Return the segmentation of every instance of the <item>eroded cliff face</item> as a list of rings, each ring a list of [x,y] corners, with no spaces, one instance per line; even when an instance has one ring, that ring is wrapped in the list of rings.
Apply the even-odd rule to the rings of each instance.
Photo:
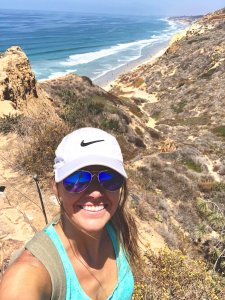
[[[172,247],[192,249],[194,240],[198,242],[200,251],[204,246],[204,242],[219,241],[217,229],[212,226],[206,215],[201,216],[197,207],[199,199],[205,203],[209,201],[224,210],[225,184],[225,161],[224,157],[225,141],[225,99],[224,95],[225,75],[225,13],[221,11],[205,17],[174,38],[165,54],[153,62],[141,66],[135,70],[121,76],[109,93],[92,84],[89,79],[70,74],[57,79],[35,84],[35,79],[26,56],[19,47],[11,47],[0,58],[0,96],[1,102],[14,103],[17,108],[30,97],[40,106],[36,110],[39,118],[40,111],[48,110],[47,119],[52,118],[54,109],[61,117],[64,108],[74,105],[74,109],[71,114],[64,115],[63,121],[73,117],[77,126],[107,126],[110,130],[117,126],[114,133],[120,135],[130,182],[129,202],[146,228],[143,232],[146,244],[150,241],[153,247],[166,243]],[[31,176],[15,173],[14,164],[9,164],[12,153],[7,150],[19,148],[15,136],[1,136],[0,153],[8,158],[0,163],[1,184],[7,187],[0,199],[0,230],[3,265],[7,264],[10,253],[33,234],[33,228],[40,229],[44,224],[41,212],[28,198],[35,200],[35,204],[39,204],[38,196]],[[49,190],[44,192],[44,197],[49,208],[48,215],[58,209],[57,203]],[[197,232],[204,221],[209,231],[200,237]],[[13,187],[17,187],[21,194],[16,194]]]
[[[37,98],[36,81],[35,76],[32,70],[28,59],[26,55],[19,46],[14,46],[4,51],[6,52],[0,55],[0,102],[5,100],[13,102],[17,109],[20,105],[21,101],[28,99],[29,97],[33,97]]]
[[[223,242],[218,238],[221,227],[215,228],[206,212],[201,215],[201,204],[214,203],[220,209],[221,219],[224,225],[225,169],[225,161],[224,157],[225,141],[225,95],[224,91],[225,79],[225,8],[201,19],[174,38],[172,43],[162,56],[153,61],[142,65],[130,72],[122,75],[115,83],[110,92],[120,97],[130,97],[135,94],[148,96],[142,97],[137,104],[148,117],[148,125],[158,133],[160,138],[154,140],[140,160],[136,160],[132,167],[137,166],[136,181],[147,177],[146,183],[141,182],[141,189],[133,190],[133,196],[136,212],[150,223],[155,218],[158,222],[152,222],[151,226],[156,228],[169,244],[177,246],[179,242],[178,236],[173,239],[182,227],[189,241],[198,240],[203,250],[206,244],[215,243],[220,246]],[[198,230],[203,222],[210,228],[200,237]],[[222,246],[216,250],[222,251]]]
[[[154,62],[140,66],[136,71],[125,74],[118,80],[117,84],[121,86],[122,91],[128,86],[134,86],[138,81],[140,82],[139,89],[156,99],[152,104],[148,101],[141,105],[144,111],[153,118],[155,129],[168,138],[173,139],[180,148],[187,142],[204,152],[209,152],[210,144],[205,142],[207,134],[207,140],[216,142],[222,154],[224,147],[220,132],[224,127],[224,119],[225,111],[224,107],[225,101],[224,87],[225,83],[225,18],[224,9],[213,14],[209,14],[195,23],[186,30],[178,35],[174,38],[175,42],[170,45],[164,54]]]

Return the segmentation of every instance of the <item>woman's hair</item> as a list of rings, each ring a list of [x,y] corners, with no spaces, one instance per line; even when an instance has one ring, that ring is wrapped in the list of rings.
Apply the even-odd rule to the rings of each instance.
[[[133,266],[135,265],[140,258],[139,248],[138,243],[138,231],[135,219],[134,218],[129,210],[127,203],[128,191],[127,186],[127,182],[125,181],[121,191],[119,204],[117,209],[111,220],[111,222],[116,231],[119,241],[122,246],[124,250],[128,260],[131,264]]]

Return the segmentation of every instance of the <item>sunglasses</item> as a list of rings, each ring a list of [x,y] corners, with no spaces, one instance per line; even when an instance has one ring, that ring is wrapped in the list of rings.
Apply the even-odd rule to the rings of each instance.
[[[123,186],[124,182],[124,177],[120,174],[117,172],[113,170],[93,171],[92,172],[85,170],[78,170],[64,179],[63,181],[63,185],[66,190],[71,193],[79,193],[87,189],[93,178],[96,175],[99,183],[105,190],[110,191],[115,191],[119,189]]]

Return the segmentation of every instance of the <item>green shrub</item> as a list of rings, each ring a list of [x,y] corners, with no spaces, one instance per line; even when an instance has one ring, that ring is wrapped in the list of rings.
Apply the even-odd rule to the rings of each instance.
[[[217,232],[216,238],[207,239],[207,243],[205,248],[203,247],[207,260],[213,264],[216,271],[224,275],[225,275],[224,247],[225,243],[224,229],[225,223],[225,217],[224,208],[223,204],[220,205],[210,200],[206,200],[202,198],[198,197],[196,203],[197,210],[204,221],[205,227],[203,233],[204,235],[211,233],[213,229],[213,231]]]
[[[176,113],[180,113],[183,112],[185,107],[187,103],[187,101],[183,100],[181,101],[176,105],[172,104],[174,105],[171,105],[171,109]]]
[[[161,111],[156,111],[152,113],[151,118],[156,119],[154,120],[159,120],[161,116]]]
[[[223,125],[220,126],[215,128],[211,131],[214,133],[218,136],[223,137],[225,137],[225,126]]]
[[[154,254],[150,249],[146,251],[144,260],[146,265],[145,269],[136,270],[135,276],[136,278],[136,282],[132,300],[148,299],[149,300],[166,300],[195,299],[218,300],[223,299],[225,295],[223,289],[224,282],[223,278],[208,270],[207,265],[201,260],[195,260],[185,255],[179,250],[171,250],[166,248]]]
[[[211,201],[204,200],[203,198],[198,197],[197,200],[197,208],[200,213],[203,217],[213,229],[218,231],[222,231],[224,226],[225,226],[225,216],[222,210],[217,204]]]
[[[201,164],[199,163],[194,162],[191,158],[184,158],[182,161],[183,164],[187,166],[187,168],[188,168],[198,173],[201,173],[203,171],[202,168]]]
[[[63,89],[58,92],[58,93],[60,97],[64,103],[65,104],[69,104],[74,102],[75,99],[76,101],[77,96],[76,98],[76,94],[75,91],[68,89]]]
[[[90,102],[87,107],[87,108],[90,113],[90,114],[95,115],[97,115],[103,112],[104,108],[104,104],[99,102]]]
[[[63,118],[68,124],[69,125],[73,127],[81,127],[85,126],[90,125],[90,124],[94,117],[100,114],[104,111],[104,104],[100,102],[96,102],[89,99],[84,99],[86,100],[76,100],[67,104],[64,108]]]
[[[197,117],[193,117],[180,120],[180,124],[183,125],[191,126],[198,125],[205,125],[209,124],[211,120],[210,116],[205,115],[201,115]]]
[[[120,129],[120,127],[119,122],[116,120],[104,118],[100,121],[100,127],[105,130],[107,131],[108,130],[118,132],[122,131]]]
[[[225,182],[217,182],[214,188],[214,190],[222,192],[225,192]]]

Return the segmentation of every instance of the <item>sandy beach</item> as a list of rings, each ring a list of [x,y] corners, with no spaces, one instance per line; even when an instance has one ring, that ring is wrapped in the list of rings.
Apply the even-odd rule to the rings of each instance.
[[[165,42],[161,44],[161,46],[155,49],[151,53],[147,53],[143,56],[126,64],[126,65],[116,69],[108,72],[102,76],[95,80],[93,80],[94,84],[96,84],[103,88],[104,90],[109,91],[113,86],[116,82],[120,75],[133,71],[145,64],[153,63],[153,62],[165,53],[165,52],[170,46],[173,42],[179,39],[184,36],[191,25],[190,21],[185,25],[189,25],[184,29],[177,33],[172,36],[170,40],[166,43]]]
[[[147,64],[152,62],[156,59],[163,55],[169,46],[169,42],[168,45],[159,50],[155,53],[150,56],[141,58],[131,62],[115,70],[106,73],[106,74],[99,78],[95,80],[93,80],[94,84],[96,84],[103,88],[103,89],[107,91],[110,90],[120,75],[124,74],[128,72],[133,71],[137,68],[138,68],[142,65]]]

